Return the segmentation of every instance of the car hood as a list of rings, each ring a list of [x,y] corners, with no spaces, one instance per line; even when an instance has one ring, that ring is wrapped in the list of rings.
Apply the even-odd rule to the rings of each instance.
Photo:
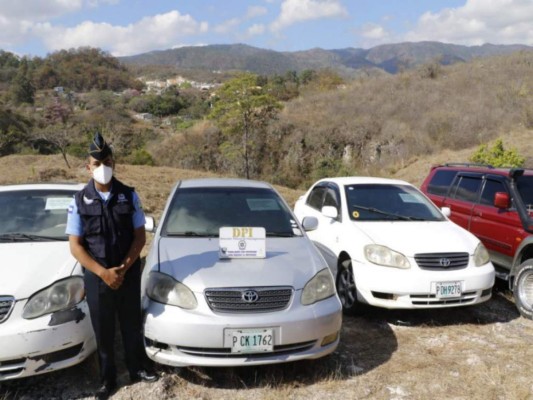
[[[34,293],[60,279],[71,275],[76,264],[76,260],[71,255],[68,241],[55,241],[53,242],[39,242],[5,243],[0,244],[0,277],[0,294],[13,296],[17,299],[29,298]]]
[[[202,292],[205,288],[255,286],[292,286],[297,290],[302,288],[317,272],[326,267],[325,263],[310,241],[304,237],[295,237],[291,238],[266,238],[266,257],[262,259],[219,259],[218,253],[219,245],[219,238],[160,238],[159,245],[160,271],[170,275],[196,292]],[[157,265],[152,268],[157,270]]]
[[[448,221],[396,221],[392,222],[388,221],[378,222],[353,222],[354,226],[361,231],[374,243],[386,246],[407,256],[413,256],[418,253],[462,252],[473,253],[479,241],[475,236],[452,222]]]

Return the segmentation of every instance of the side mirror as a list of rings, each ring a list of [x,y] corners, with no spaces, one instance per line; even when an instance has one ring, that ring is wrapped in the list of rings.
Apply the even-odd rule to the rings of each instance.
[[[495,192],[494,202],[494,206],[500,209],[506,209],[510,208],[510,198],[508,193],[504,192],[497,192],[496,194]]]
[[[146,216],[145,219],[146,221],[144,227],[145,225],[145,231],[153,233],[154,232],[155,232],[156,227],[154,218],[150,216]]]
[[[324,206],[323,208],[322,206],[321,212],[324,216],[329,218],[336,219],[338,216],[338,209],[332,206]]]
[[[306,218],[305,216],[302,222],[302,225],[305,231],[309,231],[316,230],[318,226],[318,220],[316,217],[308,216]]]
[[[442,207],[441,210],[442,214],[446,217],[449,218],[451,215],[451,208],[449,207]]]

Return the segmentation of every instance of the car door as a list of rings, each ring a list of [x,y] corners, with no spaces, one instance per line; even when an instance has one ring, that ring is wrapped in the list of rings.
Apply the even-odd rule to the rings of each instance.
[[[334,251],[331,247],[332,241],[329,236],[332,234],[332,219],[323,215],[321,211],[324,204],[328,205],[339,204],[338,200],[338,196],[335,196],[329,182],[320,182],[312,189],[305,203],[305,216],[315,216],[318,220],[318,229],[306,233],[325,258],[327,263],[332,267],[336,267],[337,261],[337,257]],[[340,208],[339,213],[340,216]]]
[[[470,230],[470,224],[473,207],[477,202],[482,181],[483,175],[481,174],[463,173],[458,173],[447,198],[443,202],[442,206],[450,207],[451,211],[450,219],[457,224],[465,229]]]
[[[471,232],[479,238],[487,248],[491,254],[491,259],[498,264],[506,266],[511,265],[514,253],[516,248],[522,239],[523,233],[522,225],[518,214],[513,205],[508,209],[502,209],[494,206],[494,197],[497,192],[505,192],[510,195],[505,178],[496,176],[489,176],[484,180],[478,203],[474,205],[470,226]]]

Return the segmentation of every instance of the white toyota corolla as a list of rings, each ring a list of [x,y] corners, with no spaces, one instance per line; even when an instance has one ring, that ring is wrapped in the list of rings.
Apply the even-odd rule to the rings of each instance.
[[[342,306],[336,294],[333,276],[323,258],[303,231],[316,228],[316,218],[308,218],[300,225],[278,193],[269,184],[245,180],[209,179],[181,181],[173,189],[148,254],[142,280],[145,346],[148,356],[156,362],[176,366],[198,365],[205,366],[237,366],[276,363],[322,357],[334,351],[338,344],[342,320]]]
[[[337,269],[336,280],[337,290],[346,313],[355,311],[359,302],[387,308],[433,308],[471,305],[490,299],[495,276],[495,272],[486,249],[477,238],[448,219],[449,209],[440,210],[416,188],[405,181],[366,177],[346,177],[319,180],[295,204],[295,214],[300,219],[312,216],[319,220],[318,228],[307,233],[332,267]]]
[[[84,185],[60,184],[33,184],[0,186],[0,381],[25,377],[68,367],[83,361],[95,350],[95,343],[87,305],[84,299],[84,287],[81,267],[71,255],[65,229],[67,217],[67,208],[73,196]]]

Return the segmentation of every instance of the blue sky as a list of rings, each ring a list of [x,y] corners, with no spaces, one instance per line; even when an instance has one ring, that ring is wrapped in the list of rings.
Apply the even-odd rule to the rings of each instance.
[[[244,43],[252,46],[280,51],[295,51],[313,48],[334,49],[351,47],[367,48],[382,44],[408,41],[415,42],[428,40],[467,45],[496,44],[533,44],[533,0],[250,0],[0,0],[0,49],[21,55],[42,56],[54,51],[85,46],[98,47],[116,56],[121,56],[179,47],[218,44]]]

